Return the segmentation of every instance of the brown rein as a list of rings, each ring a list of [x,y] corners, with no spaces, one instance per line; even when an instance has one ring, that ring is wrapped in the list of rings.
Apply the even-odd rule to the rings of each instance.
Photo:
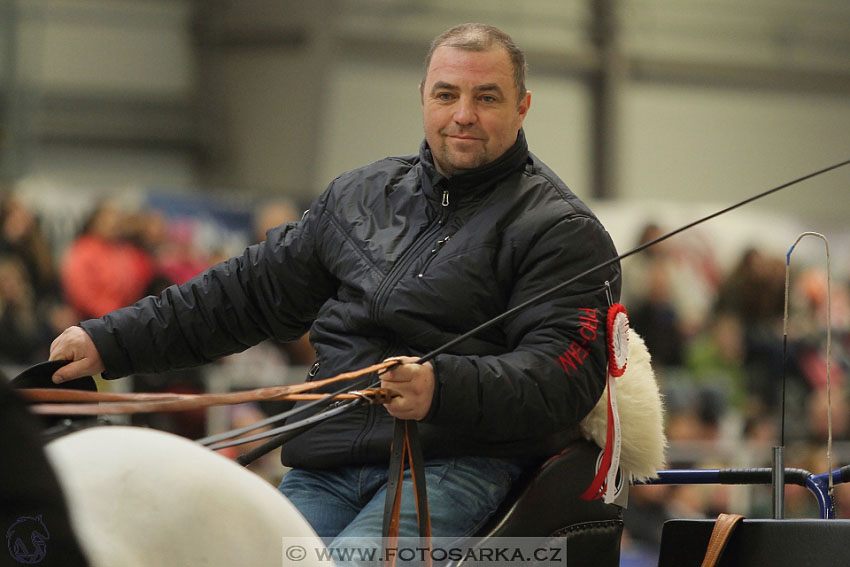
[[[358,370],[347,372],[322,380],[289,385],[267,387],[237,392],[200,394],[151,393],[115,393],[43,388],[24,388],[16,391],[26,400],[35,403],[29,407],[32,412],[43,415],[113,415],[117,414],[183,411],[206,407],[260,401],[304,401],[324,398],[326,394],[308,392],[340,381],[351,380],[370,373],[381,372],[399,364],[398,360],[391,359]],[[343,393],[333,396],[334,400],[362,398],[374,404],[384,404],[394,397],[394,393],[382,388],[371,388]]]

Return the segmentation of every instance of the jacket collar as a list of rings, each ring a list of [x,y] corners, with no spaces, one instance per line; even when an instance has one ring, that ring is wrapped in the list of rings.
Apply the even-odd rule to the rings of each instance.
[[[424,173],[434,191],[441,192],[444,187],[452,191],[457,190],[462,196],[490,186],[494,182],[522,167],[528,156],[528,148],[524,132],[520,128],[515,144],[496,160],[474,169],[462,170],[447,178],[438,172],[433,162],[432,152],[426,141],[422,142],[419,153]]]

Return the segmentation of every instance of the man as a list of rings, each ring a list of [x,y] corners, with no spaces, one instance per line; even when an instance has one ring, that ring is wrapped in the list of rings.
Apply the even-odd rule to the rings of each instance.
[[[528,151],[522,127],[532,99],[525,86],[525,57],[508,36],[490,25],[468,24],[452,28],[434,40],[420,87],[425,135],[419,154],[388,158],[342,175],[332,182],[301,221],[269,230],[268,239],[177,288],[67,331],[55,340],[50,358],[75,360],[59,372],[61,380],[105,370],[110,377],[204,363],[269,338],[293,340],[308,330],[318,358],[310,378],[320,379],[395,356],[404,362],[383,375],[381,384],[400,395],[384,407],[365,407],[318,426],[282,446],[282,461],[292,467],[280,487],[322,537],[380,535],[393,416],[418,421],[426,459],[426,478],[434,537],[472,535],[492,514],[522,470],[559,450],[575,436],[576,426],[601,396],[606,373],[605,317],[608,291],[615,301],[619,296],[619,266],[602,269],[424,364],[416,364],[417,357],[518,304],[617,255],[611,241],[598,220],[549,168]],[[412,502],[403,503],[400,535],[417,534]]]

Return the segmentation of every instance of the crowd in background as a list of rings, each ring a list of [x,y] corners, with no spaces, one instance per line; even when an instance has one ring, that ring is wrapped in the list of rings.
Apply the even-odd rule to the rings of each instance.
[[[27,366],[46,359],[51,340],[67,326],[83,319],[96,317],[130,304],[149,294],[157,294],[169,285],[183,283],[206,268],[224,259],[224,251],[196,245],[191,219],[168,220],[162,212],[151,208],[128,207],[115,200],[105,199],[97,202],[70,241],[61,244],[57,254],[55,243],[50,242],[37,214],[11,192],[0,194],[0,316],[3,332],[0,342],[0,365],[8,369]],[[298,212],[290,203],[281,201],[263,204],[256,213],[248,240],[257,241],[265,238],[265,230],[280,223],[299,219]],[[294,355],[304,356],[303,350]]]
[[[66,327],[133,303],[146,295],[157,294],[171,284],[180,284],[227,256],[226,251],[198,235],[210,231],[186,216],[167,217],[161,210],[142,206],[130,206],[118,199],[105,198],[94,203],[75,234],[62,243],[52,242],[38,214],[13,192],[0,193],[0,369],[9,379],[33,364],[47,360],[51,341]],[[178,370],[160,374],[133,376],[131,388],[136,391],[163,391],[186,393],[265,386],[280,383],[288,368],[309,366],[315,357],[306,336],[296,343],[283,345],[269,341],[240,354],[224,358],[211,367]],[[156,427],[191,438],[204,437],[210,430],[210,414],[204,410],[182,412],[133,415],[132,424]],[[245,226],[245,244],[264,239],[267,228],[300,218],[300,212],[286,200],[264,202],[256,209],[251,226]],[[220,429],[243,425],[264,417],[262,408],[243,406],[231,408],[215,425]],[[279,471],[268,458],[264,467],[271,475]],[[250,445],[231,450],[249,450]]]
[[[846,377],[850,362],[850,295],[847,281],[832,282],[830,302],[825,266],[792,268],[788,278],[788,317],[785,321],[787,259],[747,247],[730,270],[719,269],[711,250],[667,240],[624,261],[624,304],[628,307],[631,327],[645,339],[665,398],[667,435],[669,440],[668,468],[733,468],[770,467],[772,446],[778,446],[784,429],[786,465],[818,473],[827,471],[826,448],[829,435],[827,408],[831,406],[834,469],[848,463],[848,415]],[[722,512],[734,512],[757,518],[772,518],[772,493],[769,486],[662,485],[633,487],[625,517],[624,566],[655,565],[663,522],[668,519],[713,517]],[[820,517],[816,501],[804,487],[787,486],[785,517]],[[850,494],[846,485],[838,485],[835,492],[837,517],[850,517]],[[662,227],[649,223],[636,244],[652,241],[663,233]],[[831,303],[830,365],[827,373],[827,306]],[[785,383],[784,421],[780,419]]]
[[[785,439],[789,446],[787,464],[816,472],[825,471],[824,450],[827,434],[826,344],[827,302],[825,269],[805,268],[791,274],[789,341],[783,346],[786,261],[753,247],[744,251],[731,271],[719,268],[710,247],[679,246],[671,239],[624,260],[623,302],[629,312],[631,327],[645,339],[665,396],[671,467],[769,466],[770,446],[778,443],[782,384],[786,380]],[[154,209],[126,210],[109,199],[98,202],[73,239],[58,249],[48,239],[37,214],[9,192],[0,202],[0,369],[20,369],[46,359],[51,340],[64,328],[84,318],[97,317],[173,283],[181,283],[222,258],[221,251],[198,249],[186,222],[173,222]],[[657,547],[663,518],[711,516],[721,511],[737,511],[759,517],[770,516],[770,493],[749,489],[744,499],[733,488],[696,486],[634,487],[626,514],[628,549]],[[850,453],[840,451],[848,437],[846,377],[850,360],[850,298],[847,281],[832,284],[831,417],[839,464],[847,464]],[[267,385],[281,366],[310,364],[312,353],[306,340],[294,346],[264,345],[253,366],[272,374],[244,387]],[[189,370],[166,376],[150,376],[136,381],[135,389],[199,391],[206,387],[201,371]],[[298,218],[296,210],[283,202],[258,207],[252,240],[262,240],[268,227]],[[205,434],[203,413],[187,416],[149,417],[147,423],[193,437]],[[817,517],[815,502],[789,486],[788,515]],[[256,408],[240,408],[232,413],[233,422],[249,421],[262,415]],[[664,228],[648,223],[637,244],[647,242],[661,234]],[[838,515],[846,516],[850,509],[840,508],[845,491],[840,490]]]

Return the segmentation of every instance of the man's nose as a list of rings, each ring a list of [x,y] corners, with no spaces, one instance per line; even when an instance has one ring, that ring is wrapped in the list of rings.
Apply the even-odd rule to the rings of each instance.
[[[460,97],[455,108],[454,121],[459,124],[472,124],[477,121],[477,116],[474,102],[471,98],[465,97]]]

